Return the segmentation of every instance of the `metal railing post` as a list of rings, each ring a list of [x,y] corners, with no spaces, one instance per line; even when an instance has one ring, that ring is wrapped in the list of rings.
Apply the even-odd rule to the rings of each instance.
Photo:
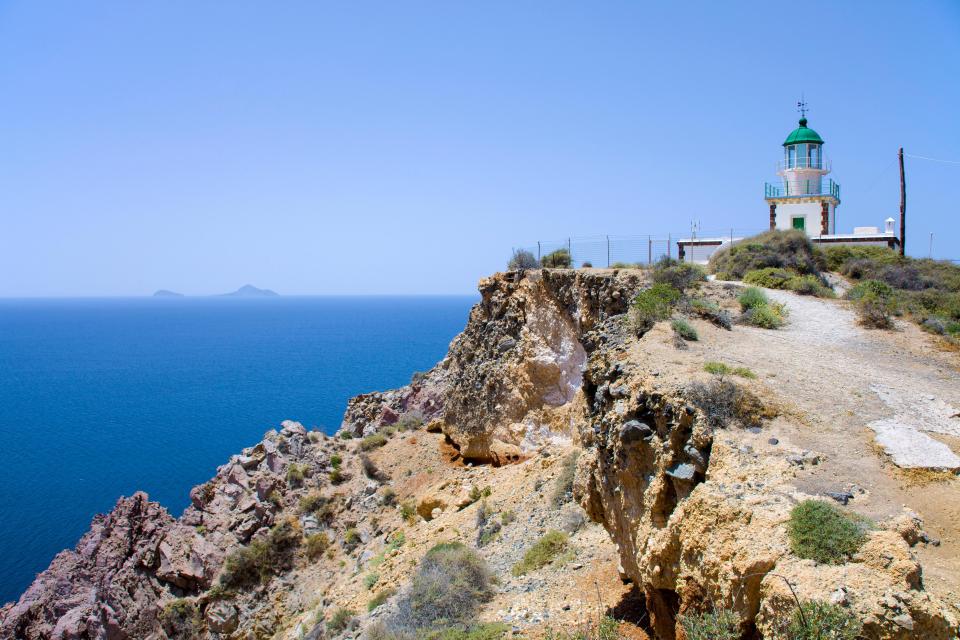
[[[537,243],[537,247],[538,251],[537,256],[538,263],[540,262],[541,258],[541,244],[539,240]]]
[[[667,250],[667,256],[668,260],[671,259],[672,255],[672,238],[671,234],[668,233]]]
[[[609,268],[611,263],[610,260],[610,242],[609,235],[606,236],[607,250],[607,267]]]
[[[648,235],[648,264],[652,264],[652,237]]]

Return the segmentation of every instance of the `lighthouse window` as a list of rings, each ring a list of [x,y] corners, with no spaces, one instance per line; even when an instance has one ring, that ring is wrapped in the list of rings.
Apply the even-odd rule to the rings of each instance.
[[[815,145],[811,145],[810,156],[811,162],[811,166],[815,168],[820,168],[819,153],[819,147]]]
[[[794,168],[796,164],[796,147],[792,145],[792,146],[788,147],[788,168]]]

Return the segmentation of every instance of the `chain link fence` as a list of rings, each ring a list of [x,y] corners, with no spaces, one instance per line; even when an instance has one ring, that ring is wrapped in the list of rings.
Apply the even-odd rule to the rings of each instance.
[[[699,231],[695,234],[637,235],[611,235],[587,237],[573,237],[556,240],[541,240],[529,245],[514,248],[514,251],[528,251],[539,261],[545,256],[559,250],[569,251],[572,266],[581,267],[587,264],[596,267],[612,267],[620,265],[652,264],[665,257],[680,259],[681,243],[684,250],[684,260],[704,262],[714,250],[732,242],[761,233],[767,229],[726,229],[707,232]]]

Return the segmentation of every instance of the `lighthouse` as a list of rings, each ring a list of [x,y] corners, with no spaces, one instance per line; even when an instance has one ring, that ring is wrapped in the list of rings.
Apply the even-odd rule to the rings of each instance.
[[[836,232],[836,208],[840,203],[840,185],[827,176],[831,171],[831,167],[823,152],[824,141],[818,133],[808,126],[805,103],[798,104],[801,114],[797,127],[789,133],[782,145],[784,154],[777,166],[777,174],[782,178],[779,184],[765,183],[765,196],[770,212],[769,225],[771,229],[799,229],[813,237],[825,236]]]

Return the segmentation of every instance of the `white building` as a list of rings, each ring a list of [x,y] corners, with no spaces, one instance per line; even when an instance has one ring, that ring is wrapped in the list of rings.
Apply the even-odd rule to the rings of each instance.
[[[783,144],[783,158],[778,162],[777,172],[781,179],[779,184],[765,183],[765,199],[769,206],[769,228],[784,230],[795,229],[804,231],[814,244],[866,244],[887,246],[893,249],[899,247],[899,238],[895,235],[893,218],[885,220],[883,232],[876,227],[855,227],[851,233],[836,233],[836,209],[840,204],[840,185],[827,175],[831,172],[831,163],[823,154],[824,141],[817,132],[807,126],[808,122],[805,116],[799,120],[798,127],[789,134]],[[706,262],[712,253],[722,246],[736,242],[743,238],[727,237],[711,238],[689,238],[677,240],[679,259],[694,262]]]

